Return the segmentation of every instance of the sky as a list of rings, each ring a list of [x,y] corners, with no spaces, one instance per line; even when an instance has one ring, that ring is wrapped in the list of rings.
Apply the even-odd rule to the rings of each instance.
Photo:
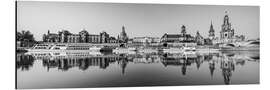
[[[18,1],[17,6],[17,31],[28,30],[33,33],[36,40],[42,40],[42,35],[47,33],[48,30],[53,33],[63,30],[68,30],[72,33],[78,33],[84,29],[88,31],[91,34],[98,34],[103,31],[105,31],[112,36],[116,37],[122,30],[122,26],[126,26],[126,32],[129,37],[142,37],[146,36],[157,37],[161,37],[165,33],[172,34],[176,34],[181,32],[181,26],[185,25],[188,34],[195,35],[198,30],[203,37],[208,37],[208,32],[212,21],[215,32],[215,35],[219,37],[224,16],[226,15],[225,10],[229,16],[232,26],[235,30],[235,35],[245,35],[248,39],[252,39],[259,38],[259,12],[259,6],[230,6],[208,5],[194,5],[172,4],[148,4],[106,3],[75,2],[52,2],[30,1]]]

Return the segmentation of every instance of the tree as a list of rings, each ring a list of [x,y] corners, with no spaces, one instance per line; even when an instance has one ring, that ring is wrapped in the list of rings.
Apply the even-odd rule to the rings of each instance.
[[[17,38],[16,36],[17,39],[15,40],[20,41],[25,41],[34,42],[35,41],[33,35],[33,33],[32,35],[30,31],[24,31],[24,30],[20,32],[17,32]]]
[[[33,34],[30,33],[32,32],[23,30],[21,32],[17,32],[16,39],[16,40],[21,42],[22,45],[20,46],[32,46],[35,42]]]
[[[17,31],[16,39],[17,41],[21,41],[22,37],[22,33],[18,32]]]

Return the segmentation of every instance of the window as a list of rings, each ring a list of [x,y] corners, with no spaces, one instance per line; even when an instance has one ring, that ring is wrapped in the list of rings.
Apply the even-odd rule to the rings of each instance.
[[[61,49],[59,47],[55,47],[54,49]]]

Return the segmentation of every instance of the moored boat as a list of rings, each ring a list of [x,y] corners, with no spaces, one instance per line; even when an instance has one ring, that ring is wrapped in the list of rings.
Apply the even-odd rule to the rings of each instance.
[[[183,50],[186,51],[195,51],[197,49],[194,47],[183,47]]]
[[[104,47],[102,46],[95,46],[90,44],[76,43],[77,44],[71,43],[50,43],[46,44],[37,44],[32,47],[32,48],[26,50],[29,52],[55,52],[70,51],[99,51]]]
[[[138,52],[143,53],[158,53],[158,49],[148,48],[140,48],[139,50],[138,48]]]
[[[137,53],[135,51],[138,49],[131,47],[127,47],[129,48],[117,48],[113,49],[113,53]]]
[[[172,47],[170,48],[164,48],[163,51],[165,53],[180,53],[188,51],[196,51],[196,48],[194,47]]]
[[[184,49],[180,48],[173,47],[169,48],[164,48],[163,51],[165,53],[179,53],[184,52]]]

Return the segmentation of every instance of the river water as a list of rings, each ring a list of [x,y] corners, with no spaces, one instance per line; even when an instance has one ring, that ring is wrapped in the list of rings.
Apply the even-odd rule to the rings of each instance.
[[[259,51],[227,51],[225,52],[216,52],[212,53],[198,52],[187,53],[183,54],[177,53],[172,54],[168,53],[137,53],[135,52],[123,54],[119,54],[95,52],[65,52],[55,53],[51,52],[41,53],[18,53],[16,62],[17,76],[17,88],[80,88],[99,87],[146,86],[157,86],[202,85],[216,85],[239,84],[259,84],[259,61],[260,63]]]

